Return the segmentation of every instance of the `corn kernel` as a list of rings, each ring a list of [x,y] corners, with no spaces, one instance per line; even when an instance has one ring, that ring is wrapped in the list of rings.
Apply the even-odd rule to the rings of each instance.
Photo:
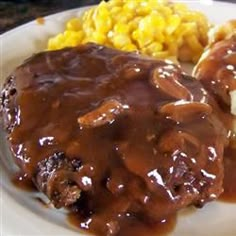
[[[84,32],[82,31],[79,31],[75,32],[73,36],[71,37],[79,43],[80,42],[81,42],[84,36]]]
[[[136,9],[136,14],[140,16],[145,16],[149,14],[152,10],[151,6],[149,6],[147,2],[143,1],[140,5],[141,5],[140,7]]]
[[[121,12],[122,12],[122,8],[117,6],[116,6],[112,8],[111,9],[110,11],[111,15],[116,15]]]
[[[78,42],[75,40],[71,38],[67,39],[64,43],[64,47],[67,47],[74,46],[78,45]]]
[[[150,15],[150,27],[151,27],[155,29],[156,28],[158,28],[159,31],[163,30],[166,25],[164,18],[160,15],[154,12]]]
[[[175,13],[174,12],[172,8],[165,6],[160,7],[158,10],[160,10],[158,11],[162,13],[165,18],[166,18],[171,15]]]
[[[97,9],[94,11],[96,11],[94,15],[93,16],[93,20],[96,21],[96,17],[106,18],[110,16],[109,10],[107,9],[106,4],[105,2],[101,2]]]
[[[147,32],[141,31],[142,30],[137,30],[133,32],[132,37],[138,44],[139,48],[145,47],[147,45],[151,43],[152,39],[150,36],[151,35]]]
[[[153,52],[158,52],[162,51],[163,47],[163,45],[157,42],[153,42],[155,43],[152,43],[146,47],[146,51],[150,54],[155,53]]]
[[[128,34],[129,32],[129,25],[122,23],[117,23],[114,27],[114,31],[119,34]]]
[[[135,45],[131,43],[130,44],[126,44],[126,45],[122,47],[122,50],[131,52],[132,51],[137,51],[138,50],[136,46],[137,45]]]
[[[162,51],[160,52],[155,52],[151,53],[152,56],[156,58],[161,59],[167,58],[169,54],[168,51]]]
[[[191,35],[191,36],[186,37],[186,41],[189,47],[190,49],[191,47],[191,50],[198,52],[198,51],[202,51],[203,49],[202,45],[201,45],[195,35]]]
[[[83,28],[83,30],[86,36],[87,36],[91,35],[94,31],[94,28],[93,27],[84,25]]]
[[[66,38],[71,36],[73,32],[74,31],[66,30],[64,33],[64,35]]]
[[[139,32],[140,31],[136,30],[132,33],[132,39],[136,41],[138,40],[139,36]]]
[[[57,43],[55,42],[55,38],[50,38],[48,42],[48,49],[51,50],[57,49]]]
[[[117,6],[121,6],[125,3],[124,2],[123,0],[111,0],[113,1],[108,1],[109,8],[110,7],[112,8]]]
[[[138,28],[139,23],[142,18],[143,17],[138,16],[140,17],[135,17],[132,21],[128,22],[128,23],[130,30],[134,30]]]
[[[65,37],[64,38],[64,34],[58,34],[54,39],[56,43],[60,43],[59,44],[64,41]]]
[[[177,31],[183,35],[195,33],[194,34],[196,33],[193,31],[197,31],[197,26],[195,22],[189,22],[187,23],[183,23],[181,26]]]
[[[93,32],[92,36],[91,40],[92,39],[94,43],[103,44],[106,40],[106,36],[104,34],[97,32]]]
[[[139,50],[142,53],[159,58],[170,58],[177,57],[181,60],[188,61],[195,61],[203,51],[203,47],[207,44],[208,38],[207,34],[209,27],[206,17],[201,13],[189,9],[186,4],[171,2],[168,0],[111,0],[107,2],[103,1],[98,5],[84,12],[81,17],[76,17],[69,20],[66,25],[66,29],[63,34],[59,34],[48,41],[48,50],[59,49],[68,46],[74,46],[82,43],[93,42],[113,47],[127,51]]]
[[[138,4],[138,1],[128,1],[124,4],[123,9],[126,11],[133,11],[137,8]]]
[[[122,11],[121,13],[116,15],[115,17],[114,15],[114,19],[116,22],[127,23],[131,20],[129,19],[132,19],[134,15],[130,12],[126,12],[125,15]]]
[[[160,16],[156,14],[152,14],[148,16],[147,16],[141,20],[140,19],[139,25],[139,29],[145,33],[147,37],[154,37],[155,33],[158,31],[162,31],[165,25],[164,19]]]
[[[171,34],[177,29],[181,22],[181,20],[179,16],[175,14],[176,15],[170,15],[172,16],[168,17],[167,22],[167,26],[165,30],[165,31],[167,34]]]
[[[187,5],[186,5],[182,3],[175,3],[173,6],[173,8],[176,13],[181,13],[189,11],[188,10]]]
[[[103,33],[107,33],[111,28],[112,26],[112,22],[111,18],[107,17],[108,18],[99,18],[93,23],[95,23],[95,27],[97,31],[99,31]]]
[[[162,31],[157,31],[154,36],[154,41],[164,44],[165,42],[165,37]]]
[[[91,36],[87,36],[89,37],[84,38],[81,43],[83,44],[90,43],[94,42],[94,40]]]
[[[112,41],[115,47],[120,48],[124,47],[126,44],[130,44],[131,42],[131,41],[128,35],[122,34],[119,34],[115,35],[112,39]]]
[[[95,8],[93,8],[89,9],[87,12],[86,10],[82,17],[82,21],[85,22],[90,19],[91,19],[93,14],[94,14]]]
[[[82,28],[80,19],[78,18],[73,18],[67,22],[66,26],[67,30],[76,31],[81,29]]]

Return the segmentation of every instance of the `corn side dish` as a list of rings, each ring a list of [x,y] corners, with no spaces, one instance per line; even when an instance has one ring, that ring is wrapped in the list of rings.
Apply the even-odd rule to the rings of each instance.
[[[102,1],[99,5],[91,8],[83,13],[81,17],[73,18],[67,22],[65,31],[49,39],[48,44],[48,50],[54,50],[86,43],[91,42],[104,45],[126,51],[137,51],[143,54],[159,58],[167,58],[187,62],[196,62],[199,58],[208,40],[207,34],[210,26],[207,19],[204,14],[189,9],[187,5],[180,3],[171,2],[167,0],[111,0],[107,2]]]

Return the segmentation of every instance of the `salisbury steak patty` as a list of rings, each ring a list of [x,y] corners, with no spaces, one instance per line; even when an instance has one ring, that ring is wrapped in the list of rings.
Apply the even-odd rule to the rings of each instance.
[[[208,94],[199,82],[183,73],[179,67],[164,61],[158,61],[131,53],[127,53],[92,44],[56,51],[39,53],[28,60],[16,70],[7,80],[1,94],[1,104],[5,126],[12,151],[16,162],[24,173],[33,180],[38,189],[46,194],[56,207],[69,206],[80,213],[81,227],[91,228],[98,234],[116,234],[124,230],[126,218],[145,219],[145,222],[157,222],[183,207],[193,204],[198,206],[218,197],[222,190],[223,171],[222,166],[222,156],[225,134],[222,126],[213,113]]]

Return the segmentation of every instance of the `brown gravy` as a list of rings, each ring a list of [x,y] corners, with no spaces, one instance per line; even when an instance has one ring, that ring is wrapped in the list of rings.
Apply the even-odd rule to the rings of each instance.
[[[182,72],[178,66],[162,61],[153,60],[95,45],[89,45],[53,52],[40,53],[27,61],[10,76],[3,92],[4,118],[9,140],[16,162],[24,173],[36,183],[38,189],[47,195],[56,207],[66,207],[73,213],[70,217],[81,228],[94,232],[99,235],[145,235],[161,234],[170,230],[175,226],[175,215],[178,210],[189,205],[201,206],[214,199],[222,192],[223,170],[221,161],[225,136],[225,130],[212,112],[208,94],[200,83]]]
[[[11,180],[12,184],[16,187],[21,189],[25,191],[32,192],[38,191],[37,190],[37,189],[31,179],[30,179],[26,177],[26,174],[18,173],[14,175]]]
[[[223,185],[224,191],[221,195],[219,199],[219,200],[227,202],[232,202],[236,203],[236,149],[230,148],[229,148],[225,150],[224,161],[224,180]]]
[[[160,222],[145,222],[145,220],[137,220],[137,218],[132,218],[131,216],[127,216],[126,218],[122,220],[121,226],[121,229],[117,236],[134,236],[132,235],[139,236],[157,236],[169,234],[175,227],[176,223],[176,214],[174,214],[165,219],[164,219]],[[102,232],[99,234],[96,229],[91,229],[86,228],[84,223],[82,219],[80,219],[78,214],[76,213],[69,213],[68,218],[69,223],[78,228],[81,228],[87,231],[89,230],[89,233],[93,233],[97,235],[103,235]],[[116,227],[115,225],[112,227]],[[88,221],[86,222],[89,222],[89,218]]]
[[[215,111],[223,122],[228,131],[229,135],[229,147],[226,148],[224,152],[224,181],[223,185],[224,191],[218,200],[229,202],[236,202],[236,147],[235,134],[233,130],[236,130],[235,124],[236,116],[231,115],[230,108],[231,100],[230,95],[230,91],[236,90],[236,35],[231,35],[233,36],[226,39],[219,37],[219,40],[223,40],[211,45],[205,55],[205,56],[195,68],[194,76],[201,80],[206,90],[210,92],[215,98],[219,105],[219,109]]]

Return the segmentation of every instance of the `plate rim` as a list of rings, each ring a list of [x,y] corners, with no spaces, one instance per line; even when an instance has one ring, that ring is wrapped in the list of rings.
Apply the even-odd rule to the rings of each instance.
[[[0,46],[2,45],[3,41],[4,38],[9,37],[17,31],[31,26],[32,25],[38,25],[35,18],[35,20],[33,20],[13,28],[13,29],[7,31],[0,35]],[[82,11],[88,8],[95,6],[96,5],[91,5],[87,6],[71,9],[48,15],[43,17],[45,20],[49,20],[53,17],[53,21],[57,19],[59,17],[65,14],[65,15],[69,14],[70,15],[75,13],[78,11]],[[221,1],[214,1],[213,4],[222,5],[228,5],[228,7],[232,6],[235,7],[236,5],[236,3],[225,2]],[[4,190],[5,189],[1,187],[1,180],[0,183],[0,212],[1,214],[2,198],[2,193]],[[12,196],[10,200],[15,201],[15,202],[18,206],[19,203],[17,201],[16,202]],[[4,55],[0,55],[0,60],[2,57],[2,61],[4,61]],[[84,235],[83,232],[78,232],[78,236],[83,235]],[[27,211],[30,209],[23,207],[25,206],[21,206],[19,207],[26,209]],[[0,181],[2,178],[2,172],[0,172]],[[0,216],[0,224],[2,221],[2,216]],[[45,220],[40,217],[40,218],[40,222]],[[56,225],[52,222],[46,222],[52,224]],[[33,214],[31,215],[35,215],[34,212],[30,212]],[[9,195],[11,195],[7,192],[6,194]],[[1,234],[1,229],[0,231],[0,236]],[[60,232],[57,234],[60,235]],[[201,4],[204,5],[206,4]],[[1,54],[1,50],[0,52]],[[1,64],[1,60],[0,62]]]
[[[50,20],[50,18],[53,18],[59,16],[63,14],[70,14],[79,10],[79,11],[83,10],[82,11],[95,6],[99,4],[93,4],[91,5],[90,5],[74,8],[51,14],[41,17],[44,18],[46,20]],[[14,33],[15,30],[19,30],[29,26],[32,24],[37,24],[36,21],[37,18],[35,18],[35,19],[19,25],[1,34],[0,33],[0,38],[1,40],[5,37],[9,36],[10,34]],[[208,5],[215,4],[219,5],[221,4],[223,5],[236,6],[236,1],[235,3],[229,2],[209,0],[211,1],[208,3],[207,4],[202,1],[200,1],[196,0],[188,2],[185,0],[181,0],[179,1],[188,4],[186,5],[190,4],[195,3],[203,5]]]

